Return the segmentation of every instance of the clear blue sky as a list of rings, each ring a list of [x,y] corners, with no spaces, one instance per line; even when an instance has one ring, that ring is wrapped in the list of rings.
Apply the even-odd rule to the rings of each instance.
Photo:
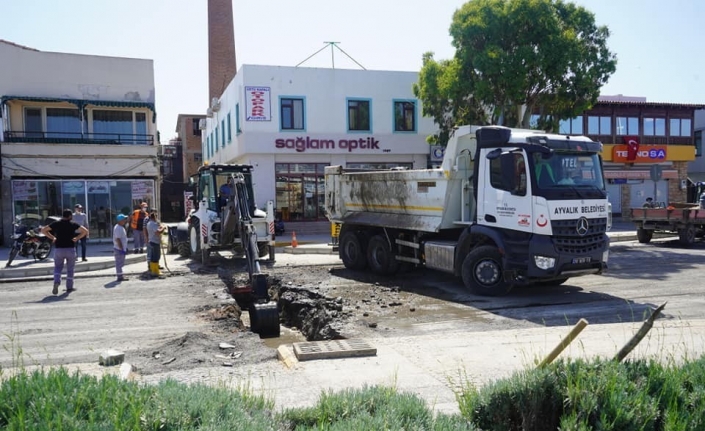
[[[154,59],[158,124],[163,143],[173,136],[178,113],[204,113],[207,106],[207,0],[0,0],[0,38],[46,51]],[[448,30],[453,12],[465,2],[458,0],[261,0],[255,1],[233,0],[236,50],[238,66],[244,64],[295,65],[322,47],[324,41],[338,41],[344,50],[368,69],[419,71],[423,51],[435,51],[437,60],[453,56]],[[609,46],[618,56],[617,70],[601,93],[648,97],[649,101],[705,103],[705,57],[700,50],[705,3],[699,0],[577,0],[595,14],[597,22],[610,28]],[[330,51],[323,51],[303,65],[312,67],[331,67]],[[335,60],[337,68],[358,68],[337,51]]]

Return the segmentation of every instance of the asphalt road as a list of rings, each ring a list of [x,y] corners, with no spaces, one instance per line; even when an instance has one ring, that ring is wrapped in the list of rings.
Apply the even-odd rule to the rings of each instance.
[[[680,248],[675,241],[655,241],[645,246],[632,241],[612,245],[608,274],[575,278],[559,288],[520,288],[501,298],[478,297],[467,293],[458,279],[439,273],[419,271],[392,279],[380,280],[386,286],[397,285],[405,296],[405,306],[395,313],[371,312],[368,318],[378,324],[370,328],[361,320],[359,335],[379,345],[378,357],[333,361],[316,361],[301,364],[297,370],[287,370],[275,360],[252,368],[230,369],[221,374],[196,370],[174,374],[152,375],[145,382],[169,377],[188,382],[247,376],[261,382],[252,386],[274,396],[279,406],[306,405],[314,402],[322,389],[380,383],[394,384],[423,395],[440,410],[453,411],[454,401],[447,374],[454,367],[449,358],[464,358],[482,376],[503,374],[518,366],[517,351],[506,353],[518,338],[545,338],[542,348],[555,345],[556,334],[563,334],[581,317],[603,329],[594,335],[597,345],[610,338],[606,351],[613,351],[630,332],[624,322],[640,322],[658,305],[668,302],[660,324],[690,328],[683,335],[685,348],[702,348],[705,301],[702,265],[705,260],[705,243],[700,242],[688,249]],[[209,331],[210,323],[195,317],[195,310],[214,302],[214,295],[224,287],[215,274],[190,274],[159,280],[134,279],[117,286],[111,278],[98,276],[78,280],[78,292],[52,296],[50,281],[0,284],[0,345],[0,367],[10,367],[21,346],[25,364],[59,364],[95,363],[100,352],[109,347],[129,351],[149,348],[190,331]],[[330,276],[320,282],[340,294],[342,287],[373,289],[376,283],[365,277],[342,277],[342,266],[335,255],[281,255],[278,260],[280,271],[286,272],[290,266],[314,264],[330,267]],[[500,360],[505,353],[516,359]]]

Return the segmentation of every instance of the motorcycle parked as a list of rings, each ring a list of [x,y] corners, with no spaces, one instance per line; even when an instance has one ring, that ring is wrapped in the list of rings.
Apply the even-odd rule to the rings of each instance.
[[[12,262],[18,254],[23,257],[28,257],[32,256],[36,261],[41,261],[47,258],[51,253],[53,246],[53,242],[41,232],[41,226],[33,227],[29,227],[22,223],[18,216],[13,224],[14,228],[14,233],[12,237],[12,247],[10,251],[8,261],[5,267],[10,267]]]

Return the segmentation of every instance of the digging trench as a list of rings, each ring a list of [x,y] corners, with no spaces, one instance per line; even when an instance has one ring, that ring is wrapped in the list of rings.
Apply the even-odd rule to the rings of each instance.
[[[309,341],[316,341],[346,338],[342,335],[343,326],[352,317],[350,312],[344,311],[342,298],[330,298],[304,286],[295,286],[290,282],[284,283],[281,278],[269,276],[269,297],[278,304],[280,324],[289,328],[297,330]],[[240,295],[234,294],[238,288],[248,285],[249,280],[247,275],[239,271],[218,267],[218,275],[225,285],[228,292],[232,294],[239,306],[239,315],[229,314],[230,319],[237,318],[241,324],[240,316],[243,310],[247,310],[249,306],[249,295]]]

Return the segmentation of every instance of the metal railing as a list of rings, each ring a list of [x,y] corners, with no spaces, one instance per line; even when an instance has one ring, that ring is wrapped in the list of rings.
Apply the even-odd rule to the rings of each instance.
[[[28,143],[46,143],[69,144],[107,144],[130,145],[154,145],[154,135],[148,134],[96,133],[55,132],[5,131],[4,136],[5,142]]]

